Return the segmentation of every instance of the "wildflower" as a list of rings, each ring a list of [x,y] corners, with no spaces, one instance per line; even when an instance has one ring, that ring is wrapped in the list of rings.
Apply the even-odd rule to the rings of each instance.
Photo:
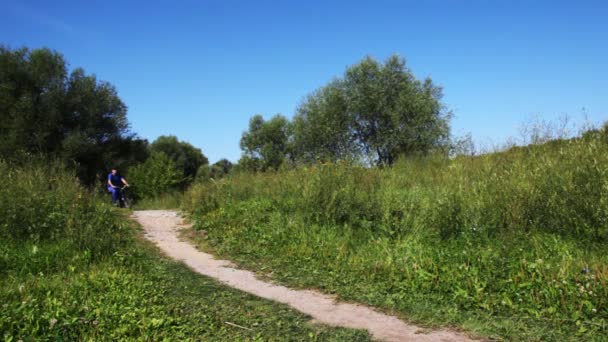
[[[49,320],[50,325],[50,329],[51,329],[55,326],[58,321],[56,318],[53,318]]]

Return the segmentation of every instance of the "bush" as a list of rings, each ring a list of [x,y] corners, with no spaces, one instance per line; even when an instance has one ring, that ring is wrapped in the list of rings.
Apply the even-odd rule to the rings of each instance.
[[[183,181],[183,175],[177,168],[175,164],[167,155],[162,152],[153,152],[146,161],[131,168],[128,175],[129,182],[132,184],[132,192],[135,197],[140,199],[145,198],[156,198],[162,194],[172,191],[177,190],[180,185]]]
[[[62,163],[40,160],[31,160],[20,166],[0,161],[0,171],[4,178],[4,183],[0,190],[0,238],[7,241],[36,243],[47,241],[59,241],[75,246],[79,250],[88,251],[94,256],[111,254],[120,240],[120,233],[122,226],[115,221],[109,206],[100,204],[98,200],[82,187],[74,174],[66,171]]]

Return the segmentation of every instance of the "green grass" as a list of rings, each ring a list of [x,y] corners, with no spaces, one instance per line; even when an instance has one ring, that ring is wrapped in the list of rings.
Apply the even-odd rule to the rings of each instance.
[[[39,267],[25,271],[20,267],[12,267],[4,272],[0,288],[0,299],[3,304],[0,316],[0,329],[5,340],[65,340],[88,339],[119,340],[127,339],[148,340],[278,340],[369,340],[365,332],[309,325],[307,317],[288,308],[223,286],[208,278],[196,274],[183,265],[158,256],[158,251],[145,242],[137,241],[128,249],[118,251],[104,260],[90,265],[85,260],[86,256],[74,256],[61,265]],[[52,244],[37,246],[35,254],[33,245],[3,246],[2,256],[12,265],[23,265],[23,259],[28,259],[28,264],[45,263],[49,259],[58,259],[58,246]],[[251,329],[247,330],[232,326],[226,321]]]
[[[145,197],[136,201],[133,207],[136,210],[163,209],[178,209],[181,205],[183,194],[180,192],[174,191],[176,192],[171,192],[162,194],[156,197]]]
[[[368,341],[367,332],[310,325],[307,317],[284,306],[230,289],[195,273],[183,265],[160,256],[158,249],[140,238],[140,230],[125,217],[127,211],[109,208],[105,197],[98,200],[76,184],[71,174],[65,173],[59,165],[50,167],[45,163],[28,162],[23,167],[0,163],[0,170],[9,184],[0,191],[0,306],[0,337],[6,341],[59,340],[249,340],[253,341],[286,340],[334,341],[353,340]]]
[[[183,206],[191,215],[196,231],[206,231],[196,239],[206,248],[247,268],[260,270],[277,281],[295,287],[317,288],[345,299],[366,303],[428,326],[454,326],[490,338],[513,340],[604,340],[608,330],[608,137],[606,131],[586,134],[584,139],[565,140],[476,157],[462,157],[450,160],[432,157],[406,160],[392,168],[370,169],[349,165],[322,165],[268,174],[241,174],[220,182],[196,186],[184,197]]]

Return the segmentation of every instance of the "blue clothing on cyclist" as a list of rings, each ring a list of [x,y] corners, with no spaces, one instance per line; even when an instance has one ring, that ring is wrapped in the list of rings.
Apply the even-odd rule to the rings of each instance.
[[[108,182],[107,187],[108,191],[112,193],[112,202],[116,205],[118,201],[123,207],[121,196],[121,190],[124,186],[128,186],[127,181],[118,173],[116,169],[112,169],[112,172],[108,176]]]
[[[115,187],[123,187],[123,181],[122,183],[123,178],[120,174],[116,173],[115,174],[111,173],[109,173],[108,176],[108,180],[109,182],[108,187],[114,186]],[[111,186],[110,184],[111,182]]]

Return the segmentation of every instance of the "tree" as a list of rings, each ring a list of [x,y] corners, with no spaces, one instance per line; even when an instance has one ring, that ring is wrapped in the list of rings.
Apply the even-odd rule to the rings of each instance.
[[[195,182],[203,182],[211,180],[209,179],[217,180],[225,177],[229,175],[232,171],[234,167],[233,163],[226,159],[222,159],[210,166],[205,164],[200,166],[195,178]]]
[[[172,159],[163,152],[153,152],[146,161],[131,168],[128,173],[127,178],[133,187],[133,194],[138,198],[155,198],[162,194],[178,188],[183,183],[183,174]]]
[[[233,167],[233,165],[229,160],[225,159],[221,159],[210,167],[210,175],[209,173],[210,178],[215,179],[219,179],[227,176],[231,171]]]
[[[327,161],[334,161],[353,158],[357,154],[357,150],[351,131],[351,123],[348,114],[348,107],[341,82],[333,81],[328,85],[311,94],[298,108],[293,120],[294,158],[304,162]]]
[[[290,155],[290,145],[289,141],[291,133],[291,124],[284,116],[277,114],[266,122],[261,115],[256,115],[251,118],[248,131],[243,133],[240,143],[240,147],[244,152],[243,158],[243,163],[247,163],[248,167],[255,171],[259,170],[263,171],[271,169],[277,170],[281,165]]]
[[[150,150],[152,153],[161,152],[167,155],[175,164],[178,170],[182,171],[183,179],[182,186],[187,186],[195,177],[200,167],[208,164],[208,159],[199,148],[197,148],[186,142],[180,141],[174,136],[159,136],[150,146]]]
[[[321,158],[333,160],[342,159],[351,156],[370,156],[379,164],[391,165],[398,156],[429,152],[435,149],[443,148],[449,144],[449,121],[451,116],[441,103],[442,91],[428,78],[421,82],[417,80],[410,70],[406,68],[404,59],[393,55],[383,65],[370,57],[347,69],[343,78],[334,80],[311,95],[300,105],[294,119],[294,149],[296,157],[304,161]]]
[[[87,184],[91,184],[112,165],[120,164],[124,166],[138,161],[147,156],[145,149],[147,142],[130,133],[126,116],[127,108],[118,96],[116,90],[110,83],[98,81],[95,76],[86,75],[83,69],[77,68],[68,74],[67,64],[61,54],[46,48],[30,50],[26,48],[12,50],[0,45],[0,157],[7,159],[15,159],[25,152],[60,158],[67,162],[74,162],[77,166],[77,173],[80,179]]]

